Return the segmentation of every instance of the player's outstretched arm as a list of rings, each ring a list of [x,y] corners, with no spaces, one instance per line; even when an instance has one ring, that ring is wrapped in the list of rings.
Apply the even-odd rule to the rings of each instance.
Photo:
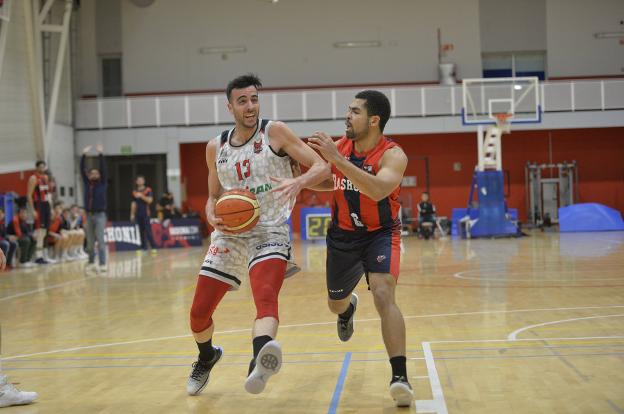
[[[216,165],[216,156],[219,143],[219,139],[213,139],[208,142],[206,149],[206,161],[209,172],[208,177],[208,188],[209,194],[205,209],[208,222],[214,228],[222,232],[227,232],[221,218],[216,217],[215,212],[215,205],[222,192],[222,188],[218,176]]]
[[[376,201],[382,200],[394,191],[400,184],[407,165],[407,157],[400,147],[393,147],[385,152],[380,161],[379,170],[377,175],[372,175],[354,165],[342,155],[339,152],[331,137],[322,132],[316,132],[308,141],[308,145],[313,148],[318,150],[328,162],[332,163],[339,170],[364,194]]]
[[[334,189],[334,185],[333,180],[331,177],[317,185],[309,187],[306,188],[308,188],[315,191],[333,191]]]
[[[310,148],[298,137],[294,133],[287,125],[281,122],[276,122],[272,124],[270,131],[270,143],[274,151],[286,153],[289,157],[310,169],[296,178],[280,178],[276,176],[274,180],[279,184],[271,191],[281,192],[285,200],[294,199],[301,189],[313,187],[330,178],[330,168],[317,153]]]

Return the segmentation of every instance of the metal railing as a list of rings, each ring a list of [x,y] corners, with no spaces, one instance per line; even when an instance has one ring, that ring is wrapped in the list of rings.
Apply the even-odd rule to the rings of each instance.
[[[223,93],[202,94],[86,99],[78,100],[76,107],[76,129],[89,129],[179,126],[230,124],[233,120],[226,109],[226,99]],[[330,120],[343,119],[347,106],[360,88],[338,88],[332,89],[297,90],[265,92],[259,96],[263,117],[288,121]],[[557,81],[540,83],[540,96],[542,111],[547,112],[569,112],[589,110],[624,110],[624,80],[600,80]],[[393,108],[392,117],[460,116],[462,101],[462,85],[450,86],[431,85],[427,86],[382,87],[378,88],[388,96]]]

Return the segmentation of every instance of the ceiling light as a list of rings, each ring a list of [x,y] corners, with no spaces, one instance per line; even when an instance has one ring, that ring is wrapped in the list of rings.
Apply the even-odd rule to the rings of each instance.
[[[517,90],[521,90],[522,88],[522,86],[520,85],[514,85],[514,89]]]
[[[218,47],[203,47],[199,49],[199,54],[218,54],[239,53],[243,53],[247,51],[246,46],[234,46],[230,47],[224,46]]]
[[[598,33],[594,33],[594,37],[598,39],[617,38],[624,38],[624,32],[596,32]]]
[[[380,47],[382,42],[378,41],[342,41],[340,42],[336,42],[332,45],[336,48],[352,48],[373,47]]]

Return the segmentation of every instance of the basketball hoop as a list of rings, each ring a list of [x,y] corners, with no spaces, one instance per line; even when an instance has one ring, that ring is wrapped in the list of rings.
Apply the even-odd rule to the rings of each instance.
[[[510,113],[495,113],[494,116],[496,119],[496,123],[498,127],[503,127],[508,125],[508,120],[514,115]]]

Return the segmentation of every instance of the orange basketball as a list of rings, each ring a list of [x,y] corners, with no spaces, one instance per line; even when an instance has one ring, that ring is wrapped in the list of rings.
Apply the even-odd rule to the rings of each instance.
[[[222,219],[228,230],[233,233],[241,233],[251,230],[257,223],[259,219],[260,208],[258,201],[253,193],[246,189],[235,189],[223,193],[216,203],[215,210],[215,215]]]

